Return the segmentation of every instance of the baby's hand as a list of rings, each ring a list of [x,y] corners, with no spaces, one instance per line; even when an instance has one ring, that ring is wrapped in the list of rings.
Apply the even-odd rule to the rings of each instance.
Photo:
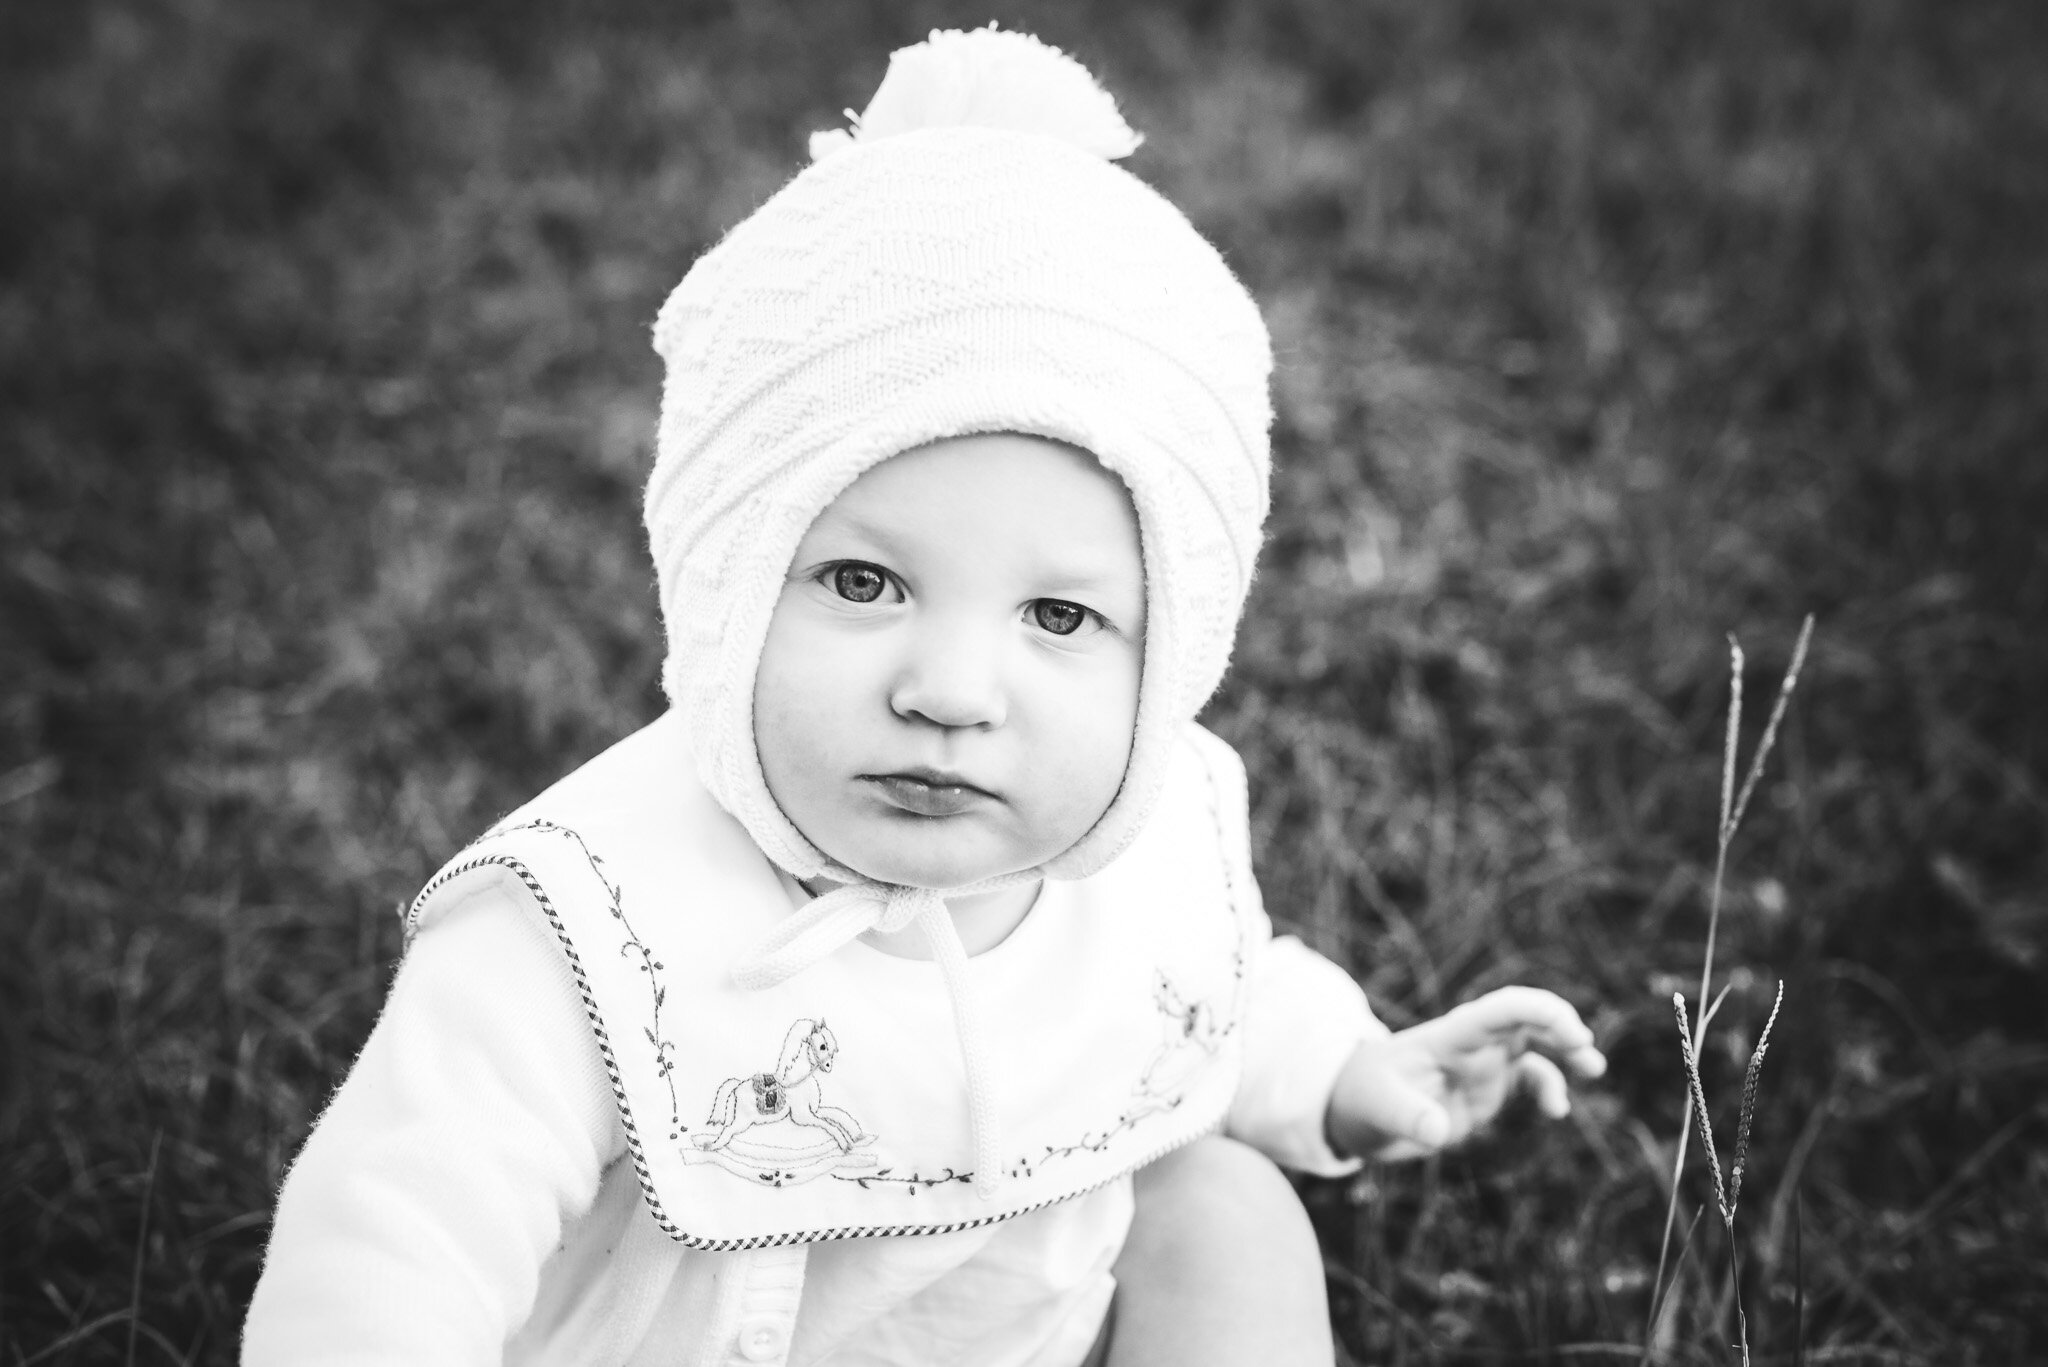
[[[1454,1145],[1491,1120],[1516,1091],[1531,1090],[1544,1114],[1559,1118],[1570,1110],[1567,1070],[1578,1078],[1595,1078],[1605,1071],[1606,1061],[1574,1007],[1553,993],[1529,987],[1506,987],[1459,1006],[1444,1015],[1395,1034],[1361,1043],[1340,1073],[1327,1112],[1330,1142],[1341,1153],[1385,1159],[1414,1157]]]

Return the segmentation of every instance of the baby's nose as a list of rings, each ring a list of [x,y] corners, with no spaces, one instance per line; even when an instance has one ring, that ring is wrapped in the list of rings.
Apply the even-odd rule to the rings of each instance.
[[[920,632],[905,657],[892,688],[890,704],[898,716],[918,718],[947,728],[992,728],[1002,725],[1007,716],[1007,697],[1002,678],[1000,643],[981,632],[930,630]]]

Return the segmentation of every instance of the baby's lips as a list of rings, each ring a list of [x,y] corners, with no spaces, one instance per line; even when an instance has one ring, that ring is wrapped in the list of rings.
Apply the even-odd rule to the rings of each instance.
[[[927,817],[946,817],[960,814],[993,800],[990,793],[970,785],[932,782],[922,777],[908,774],[875,775],[866,780],[892,805],[908,812]]]

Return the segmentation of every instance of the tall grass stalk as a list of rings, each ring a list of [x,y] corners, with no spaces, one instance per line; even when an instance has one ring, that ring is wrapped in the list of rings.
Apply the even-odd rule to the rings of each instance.
[[[1742,1305],[1740,1268],[1735,1233],[1735,1220],[1747,1157],[1758,1080],[1770,1035],[1782,1003],[1784,984],[1780,980],[1772,1009],[1745,1073],[1734,1159],[1724,1184],[1707,1108],[1697,1054],[1697,1042],[1690,1032],[1683,996],[1673,993],[1673,1003],[1679,1027],[1682,1054],[1692,1106],[1712,1174],[1717,1209],[1726,1231],[1730,1274],[1743,1364],[1749,1363],[1745,1313]]]
[[[1734,1232],[1735,1199],[1746,1158],[1758,1076],[1769,1034],[1782,1002],[1783,986],[1780,982],[1776,1001],[1746,1072],[1731,1193],[1723,1184],[1697,1063],[1710,1023],[1726,996],[1727,986],[1709,1002],[1728,857],[1734,839],[1760,778],[1805,661],[1815,619],[1806,615],[1762,735],[1738,790],[1736,783],[1742,710],[1745,655],[1737,639],[1730,637],[1730,700],[1725,733],[1716,858],[1709,899],[1709,920],[1698,999],[1704,1005],[1696,1028],[1689,1023],[1682,995],[1673,994],[1689,1091],[1676,1149],[1658,1265],[1643,1342],[1642,1363],[1648,1364],[1654,1351],[1657,1320],[1666,1297],[1665,1278],[1678,1212],[1679,1192],[1692,1125],[1697,1122],[1714,1180],[1717,1208],[1726,1230],[1743,1362],[1749,1361]]]
[[[133,1367],[141,1319],[143,1283],[150,1209],[154,1194],[163,1134],[159,1127],[152,1137],[145,1179],[132,1266],[125,1355],[124,1360],[125,1367]]]

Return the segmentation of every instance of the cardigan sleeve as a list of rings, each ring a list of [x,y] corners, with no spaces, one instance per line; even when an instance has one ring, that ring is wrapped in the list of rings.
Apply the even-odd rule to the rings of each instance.
[[[1248,795],[1242,762],[1228,744],[1197,726],[1192,731],[1218,789],[1218,816],[1225,858],[1249,898],[1253,948],[1245,1022],[1244,1072],[1226,1124],[1226,1133],[1259,1149],[1285,1167],[1322,1176],[1340,1176],[1358,1169],[1360,1161],[1339,1156],[1327,1143],[1325,1117],[1338,1074],[1360,1041],[1389,1033],[1372,1012],[1362,989],[1347,972],[1293,936],[1275,938],[1258,890],[1250,859]]]
[[[567,962],[543,924],[508,892],[486,887],[415,937],[368,1043],[293,1165],[281,1189],[261,1277],[244,1327],[243,1364],[497,1363],[507,1338],[532,1310],[542,1263],[556,1248],[566,1223],[590,1209],[605,1165],[624,1148],[609,1083]]]
[[[1389,1033],[1372,1013],[1363,992],[1347,972],[1293,936],[1270,939],[1254,962],[1247,1015],[1244,1073],[1226,1124],[1226,1132],[1258,1148],[1285,1167],[1322,1176],[1342,1176],[1359,1168],[1359,1159],[1340,1157],[1328,1144],[1325,1115],[1340,1070],[1361,1041]]]

